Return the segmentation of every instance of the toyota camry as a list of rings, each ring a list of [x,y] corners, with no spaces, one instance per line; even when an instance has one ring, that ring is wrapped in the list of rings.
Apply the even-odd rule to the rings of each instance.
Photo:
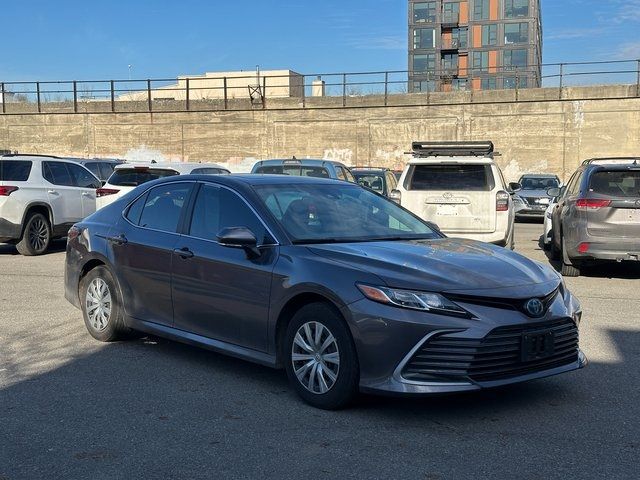
[[[584,367],[586,360],[578,345],[578,329],[581,318],[581,307],[554,269],[508,250],[481,242],[444,237],[436,227],[374,192],[346,182],[314,178],[263,175],[191,176],[169,177],[142,185],[76,225],[69,232],[65,268],[66,298],[82,311],[88,333],[100,341],[114,341],[137,331],[177,340],[276,368],[285,369],[293,389],[308,403],[329,410],[346,406],[358,392],[419,395],[470,391],[555,375]]]

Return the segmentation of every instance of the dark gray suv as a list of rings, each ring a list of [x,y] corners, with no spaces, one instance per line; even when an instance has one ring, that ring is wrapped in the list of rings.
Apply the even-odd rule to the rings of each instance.
[[[552,213],[552,251],[557,258],[562,260],[562,274],[568,276],[579,276],[581,267],[600,261],[640,261],[640,160],[633,159],[594,159],[586,162],[573,174]],[[549,194],[553,196],[560,194],[559,189],[550,189]]]
[[[587,360],[578,348],[579,304],[553,269],[500,247],[469,240],[446,238],[419,218],[381,195],[344,181],[277,175],[216,176],[191,175],[170,177],[146,183],[74,226],[69,233],[65,272],[66,298],[82,310],[89,334],[102,341],[113,341],[132,329],[190,343],[269,366],[285,368],[293,388],[307,402],[321,408],[338,408],[348,403],[358,391],[403,394],[426,394],[469,391],[544,377],[581,368]]]

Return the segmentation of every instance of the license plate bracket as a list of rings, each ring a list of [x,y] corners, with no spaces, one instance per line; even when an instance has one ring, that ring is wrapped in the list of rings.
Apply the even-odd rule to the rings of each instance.
[[[546,358],[552,355],[555,351],[555,336],[553,330],[541,330],[538,331],[523,333],[521,339],[521,360],[524,362],[530,362]]]

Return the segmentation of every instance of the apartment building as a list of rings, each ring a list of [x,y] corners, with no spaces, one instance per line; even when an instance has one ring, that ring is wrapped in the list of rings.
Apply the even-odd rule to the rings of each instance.
[[[414,92],[468,90],[485,90],[541,87],[542,33],[540,0],[409,0],[409,91]]]

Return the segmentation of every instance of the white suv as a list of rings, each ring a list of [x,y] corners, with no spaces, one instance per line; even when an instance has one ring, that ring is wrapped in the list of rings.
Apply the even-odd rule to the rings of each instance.
[[[189,163],[185,162],[181,163],[150,163],[128,163],[117,165],[109,178],[102,188],[97,189],[97,208],[99,209],[109,204],[140,185],[146,182],[168,176],[191,174],[230,174],[229,170],[215,163]]]
[[[514,209],[511,194],[521,189],[518,183],[507,184],[501,171],[493,159],[493,144],[489,142],[414,142],[412,146],[413,157],[404,169],[397,188],[390,197],[423,219],[437,224],[441,231],[449,236],[465,238],[492,243],[502,246],[514,247]]]
[[[74,162],[51,156],[23,155],[0,155],[0,243],[14,243],[21,255],[39,255],[46,251],[52,239],[64,237],[71,226],[96,211],[96,189],[100,188],[101,182],[86,168]]]

